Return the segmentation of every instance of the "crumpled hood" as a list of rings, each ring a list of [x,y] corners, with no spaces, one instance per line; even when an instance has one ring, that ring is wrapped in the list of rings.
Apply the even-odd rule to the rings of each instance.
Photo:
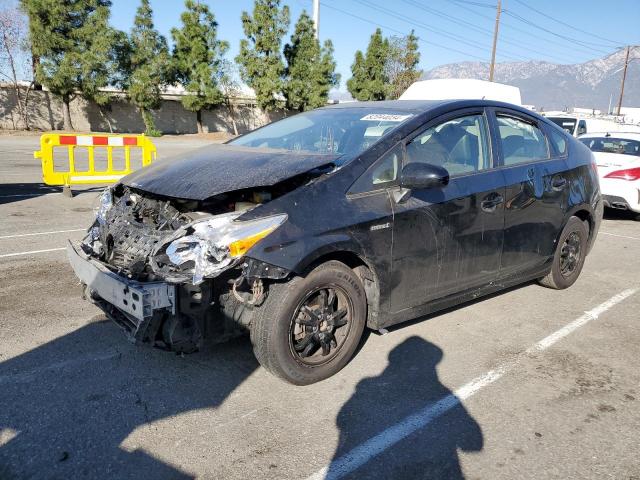
[[[326,155],[261,148],[252,148],[229,145],[211,145],[187,154],[158,161],[125,177],[120,181],[125,185],[152,193],[170,197],[195,200],[203,200],[219,194],[254,187],[267,187],[322,166],[330,164],[337,159],[339,155]]]

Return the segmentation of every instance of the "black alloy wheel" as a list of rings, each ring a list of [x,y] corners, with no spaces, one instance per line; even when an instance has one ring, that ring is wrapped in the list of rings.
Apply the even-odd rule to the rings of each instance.
[[[565,277],[571,276],[575,271],[580,262],[581,254],[581,241],[579,233],[574,231],[566,238],[561,248],[560,261],[560,272]]]
[[[285,282],[274,282],[269,285],[266,300],[257,310],[251,325],[251,339],[256,357],[262,366],[285,381],[297,385],[308,385],[330,377],[343,368],[353,356],[361,340],[367,319],[367,296],[361,279],[355,271],[339,261],[331,260],[316,266],[304,276],[296,276]]]
[[[290,337],[292,352],[301,362],[310,365],[318,365],[331,360],[343,345],[349,332],[351,315],[353,308],[350,301],[345,292],[335,285],[310,292],[304,299],[296,310],[291,322],[290,331]]]

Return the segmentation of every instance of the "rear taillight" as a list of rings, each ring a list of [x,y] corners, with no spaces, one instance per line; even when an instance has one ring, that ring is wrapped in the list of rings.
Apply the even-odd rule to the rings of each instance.
[[[623,180],[634,181],[640,179],[640,167],[635,168],[613,171],[608,174],[603,178],[625,179]]]

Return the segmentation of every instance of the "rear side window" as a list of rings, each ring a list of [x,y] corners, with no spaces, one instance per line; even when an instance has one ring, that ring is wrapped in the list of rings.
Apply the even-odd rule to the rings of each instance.
[[[487,130],[484,115],[477,114],[465,116],[450,120],[429,128],[417,136],[407,145],[406,154],[406,163],[421,162],[441,166],[448,170],[451,175],[460,175],[490,168],[491,164],[487,138]]]
[[[539,128],[533,124],[512,116],[497,115],[497,122],[502,148],[504,165],[507,166],[531,162],[550,158],[548,146],[545,136]]]

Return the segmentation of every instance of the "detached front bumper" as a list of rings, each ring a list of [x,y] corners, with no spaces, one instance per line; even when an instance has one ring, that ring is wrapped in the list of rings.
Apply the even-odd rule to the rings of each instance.
[[[86,286],[87,292],[93,301],[130,334],[133,340],[143,340],[153,319],[164,314],[176,314],[176,286],[162,282],[138,282],[118,275],[110,270],[106,266],[77,249],[69,242],[67,249],[69,261],[77,277]]]

